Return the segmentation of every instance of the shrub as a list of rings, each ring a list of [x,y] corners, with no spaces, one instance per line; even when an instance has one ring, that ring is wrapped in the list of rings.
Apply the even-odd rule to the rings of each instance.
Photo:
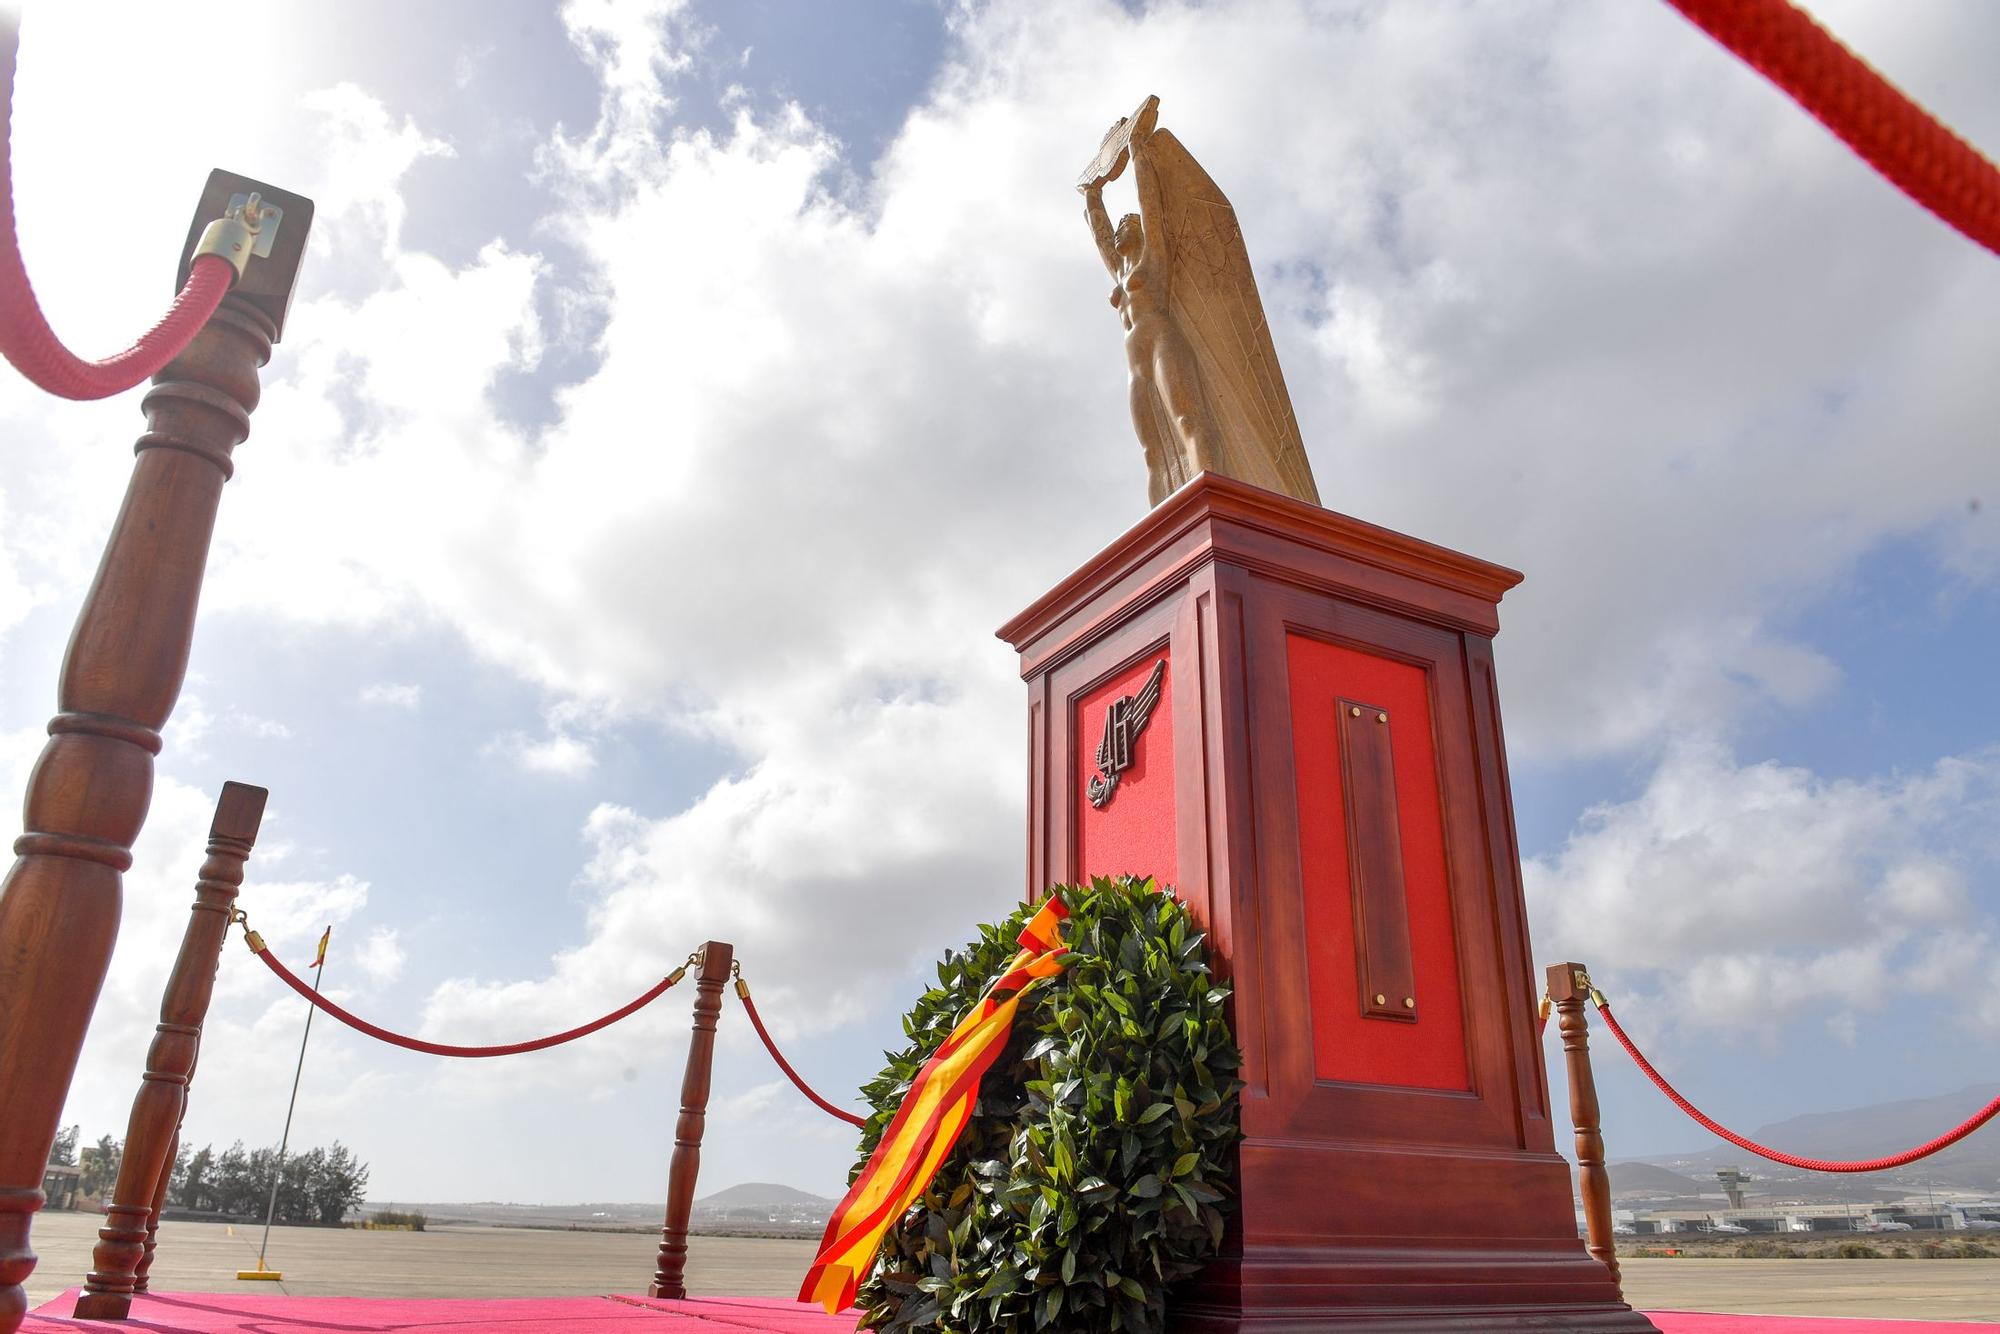
[[[1022,1002],[1008,1046],[986,1076],[972,1117],[926,1193],[886,1234],[877,1270],[858,1290],[864,1329],[936,1330],[941,1334],[1023,1334],[1052,1327],[1072,1334],[1163,1329],[1167,1287],[1195,1273],[1220,1246],[1236,1142],[1239,1053],[1223,1015],[1228,989],[1209,976],[1203,935],[1183,906],[1149,880],[1099,880],[1087,888],[1057,887],[1071,913],[1063,929],[1070,955],[1065,969]],[[1029,905],[938,964],[938,984],[923,995],[903,1021],[910,1042],[863,1091],[875,1108],[860,1145],[865,1163],[921,1065],[1010,960]]]
[[[1851,1259],[1875,1259],[1884,1258],[1881,1252],[1874,1246],[1866,1242],[1848,1241],[1836,1245],[1830,1253],[1833,1257]]]
[[[419,1211],[407,1211],[379,1210],[371,1213],[368,1220],[370,1225],[380,1227],[406,1227],[414,1231],[422,1231],[426,1230],[427,1216]]]

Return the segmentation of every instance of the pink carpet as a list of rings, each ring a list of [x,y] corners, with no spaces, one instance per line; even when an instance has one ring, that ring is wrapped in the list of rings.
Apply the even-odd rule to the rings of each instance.
[[[608,1334],[649,1334],[653,1331],[717,1334],[730,1328],[785,1334],[852,1334],[857,1319],[852,1311],[836,1317],[783,1299],[711,1298],[671,1302],[626,1296],[531,1299],[402,1299],[286,1296],[262,1292],[247,1294],[151,1294],[138,1299],[124,1328],[158,1334],[408,1334],[493,1330],[508,1334],[557,1334],[583,1326],[598,1326]],[[1655,1312],[1649,1314],[1663,1334],[1994,1334],[1992,1324]],[[27,1334],[88,1330],[103,1334],[111,1325],[69,1318],[77,1295],[73,1289],[32,1312],[21,1329]]]
[[[1790,1317],[1682,1312],[1648,1312],[1649,1317],[1664,1334],[1967,1334],[1993,1334],[1996,1326],[1989,1323],[1945,1322],[1839,1317]]]
[[[789,1300],[725,1297],[670,1302],[632,1296],[505,1299],[407,1299],[293,1296],[261,1292],[217,1294],[153,1293],[138,1298],[123,1328],[163,1334],[410,1334],[443,1331],[459,1334],[488,1330],[514,1334],[555,1334],[589,1325],[609,1334],[667,1332],[719,1334],[728,1329],[771,1331],[775,1334],[852,1334],[858,1317],[851,1312],[836,1317]],[[22,1327],[23,1334],[87,1331],[103,1334],[119,1325],[70,1318],[77,1292],[72,1290],[31,1312]]]

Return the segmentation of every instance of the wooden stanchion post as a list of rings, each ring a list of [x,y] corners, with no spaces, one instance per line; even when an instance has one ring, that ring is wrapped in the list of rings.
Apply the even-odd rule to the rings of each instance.
[[[117,1179],[93,1255],[93,1265],[75,1307],[76,1318],[118,1320],[128,1317],[142,1264],[150,1260],[150,1246],[170,1176],[208,1007],[233,908],[269,793],[264,789],[229,781],[219,798],[187,928],[165,990],[145,1072],[131,1111]]]
[[[1546,971],[1548,994],[1557,1015],[1564,1049],[1581,1200],[1584,1210],[1588,1253],[1605,1264],[1615,1282],[1621,1277],[1616,1255],[1609,1176],[1606,1168],[1598,1098],[1589,1056],[1586,1005],[1592,991],[1587,968],[1572,962],[1550,966]]]
[[[712,940],[703,947],[693,1010],[693,1031],[684,1075],[664,1223],[654,1278],[647,1291],[654,1298],[682,1299],[688,1296],[684,1280],[692,1204],[695,1197],[706,1111],[710,1093],[715,1031],[721,1008],[721,994],[733,960],[733,946]]]
[[[126,495],[73,631],[61,670],[49,739],[28,781],[16,860],[0,885],[0,1264],[0,1334],[12,1334],[26,1317],[25,1281],[36,1267],[30,1239],[33,1214],[42,1207],[44,1170],[92,1012],[110,961],[121,913],[122,877],[150,805],[154,759],[186,673],[198,601],[221,492],[260,395],[258,373],[280,335],[312,213],[311,201],[229,173],[214,172],[208,181],[182,261],[184,272],[203,226],[224,214],[233,195],[255,191],[284,212],[269,256],[255,259],[185,350],[156,376],[141,405],[147,418]]]
[[[161,1212],[165,1205],[181,1143],[181,1128],[177,1126],[159,1175],[148,1220],[142,1252],[134,1271],[133,1294],[137,1295],[149,1292],[149,1274],[156,1254],[158,1230]],[[182,1115],[184,1119],[187,1100],[184,1096],[182,1103]],[[192,1070],[189,1077],[191,1086]]]

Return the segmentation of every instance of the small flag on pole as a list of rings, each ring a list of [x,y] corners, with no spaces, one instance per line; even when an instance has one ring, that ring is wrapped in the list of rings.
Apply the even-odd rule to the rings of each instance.
[[[275,1205],[289,1141],[289,1135],[303,1068],[303,1062],[315,1010],[309,1005],[290,1099],[281,1140],[272,1168],[271,1188],[267,1202],[267,1214],[256,1268],[237,1272],[238,1280],[280,1281],[283,1276],[281,1271],[270,1269],[265,1261],[268,1243],[275,1215]],[[330,924],[319,939],[314,960],[313,992],[318,992],[331,930]]]

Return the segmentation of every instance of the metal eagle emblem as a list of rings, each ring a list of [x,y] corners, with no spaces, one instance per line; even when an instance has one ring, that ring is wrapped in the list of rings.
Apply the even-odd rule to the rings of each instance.
[[[1104,732],[1095,756],[1099,773],[1088,780],[1086,791],[1092,807],[1101,809],[1108,804],[1124,771],[1131,766],[1138,739],[1159,701],[1163,677],[1167,662],[1164,658],[1157,662],[1145,683],[1134,695],[1120,697],[1109,706],[1106,714]]]

